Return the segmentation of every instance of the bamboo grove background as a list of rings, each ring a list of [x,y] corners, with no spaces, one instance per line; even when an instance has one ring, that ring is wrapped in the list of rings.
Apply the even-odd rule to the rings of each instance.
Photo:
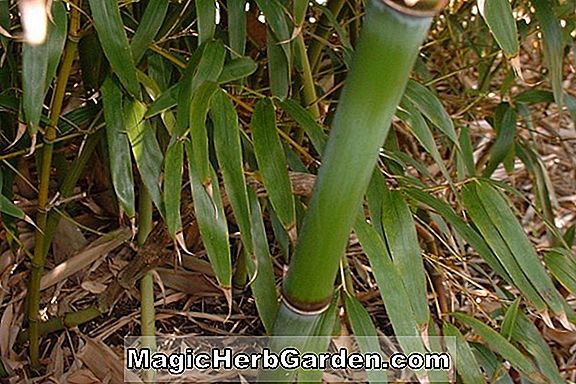
[[[72,377],[76,349],[100,350],[101,361],[82,360],[98,380],[104,380],[98,366],[114,365],[111,349],[87,336],[100,324],[108,327],[109,344],[124,331],[150,335],[175,331],[175,323],[161,298],[183,292],[173,303],[206,315],[195,320],[201,330],[247,334],[274,334],[284,267],[294,253],[327,140],[362,30],[365,3],[354,0],[303,1],[187,0],[173,1],[55,0],[50,3],[47,41],[40,46],[23,42],[18,3],[0,0],[0,151],[1,272],[0,375],[14,379],[32,375]],[[455,337],[457,381],[465,383],[565,382],[576,379],[575,327],[576,261],[573,250],[574,232],[576,94],[574,90],[576,4],[573,0],[452,1],[436,17],[420,51],[353,226],[346,256],[340,259],[332,303],[310,334],[351,333],[368,336],[380,333],[422,337],[441,334]],[[111,327],[110,319],[120,319],[128,313],[140,313],[130,326]],[[350,146],[365,139],[360,125],[352,131]],[[305,234],[310,238],[331,236],[330,226]],[[354,177],[358,170],[351,166],[333,178]],[[374,65],[368,67],[375,80],[387,70]],[[356,94],[361,103],[371,103],[371,93]],[[251,314],[250,323],[237,314]],[[326,215],[337,207],[323,206]]]

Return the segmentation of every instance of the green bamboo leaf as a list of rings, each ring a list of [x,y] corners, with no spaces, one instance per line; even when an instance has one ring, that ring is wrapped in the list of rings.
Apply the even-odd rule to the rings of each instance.
[[[502,359],[489,349],[482,344],[477,343],[473,343],[473,352],[480,365],[488,378],[495,378],[491,381],[497,380],[497,384],[515,384],[510,375],[504,368]]]
[[[512,281],[528,300],[532,302],[539,311],[543,311],[547,308],[545,302],[535,289],[531,282],[523,272],[518,260],[508,247],[503,237],[502,228],[495,226],[481,201],[476,189],[476,183],[469,183],[464,186],[460,195],[463,204],[470,217],[510,277]],[[506,206],[504,211],[509,210],[509,206]],[[519,257],[523,258],[524,254]]]
[[[214,0],[195,0],[196,9],[198,26],[199,42],[202,43],[208,41],[214,37],[214,35],[216,24],[216,4]]]
[[[248,57],[240,57],[231,61],[224,66],[220,75],[218,79],[218,83],[223,84],[229,83],[234,81],[239,80],[246,78],[256,71],[258,67],[258,65],[255,61]]]
[[[513,345],[501,335],[489,326],[478,320],[472,317],[462,313],[453,313],[452,316],[462,323],[472,328],[486,343],[490,348],[501,356],[510,363],[513,367],[529,377],[535,382],[540,383],[545,383],[546,381],[542,374],[540,373],[529,358],[525,356]]]
[[[164,164],[163,200],[165,209],[165,220],[170,236],[175,240],[176,234],[182,227],[180,209],[183,169],[183,142],[175,137],[167,149]]]
[[[103,50],[112,68],[130,95],[137,99],[140,99],[140,90],[136,74],[136,69],[120,13],[118,0],[89,0],[95,27]]]
[[[497,133],[496,139],[490,151],[490,159],[484,171],[483,176],[486,177],[490,177],[500,163],[504,161],[509,156],[514,153],[514,143],[516,132],[516,127],[517,119],[516,112],[512,109],[508,103],[502,103],[499,107],[495,117],[494,127]]]
[[[79,42],[78,49],[79,58],[82,78],[85,89],[90,90],[94,90],[99,89],[104,80],[108,76],[109,68],[108,63],[105,57],[100,43],[97,34],[94,30],[91,30],[82,36]]]
[[[168,8],[169,0],[151,0],[148,4],[131,42],[131,49],[135,64],[138,63],[144,54],[148,47],[154,40],[164,21]]]
[[[66,9],[63,1],[54,1],[52,4],[52,23],[49,24],[48,33],[48,38],[45,44],[48,57],[46,82],[45,85],[47,91],[50,84],[56,75],[56,72],[61,59],[67,36],[67,29],[68,19]]]
[[[194,161],[195,171],[201,179],[203,183],[209,180],[210,176],[209,148],[208,137],[206,126],[206,119],[212,97],[218,89],[217,84],[210,82],[206,82],[200,86],[194,94],[190,103],[190,113],[189,120],[190,132],[193,150],[192,154]]]
[[[228,29],[229,41],[232,52],[239,56],[243,56],[245,52],[246,42],[246,18],[247,14],[245,9],[246,5],[246,0],[228,0],[227,4],[228,6]]]
[[[274,323],[278,309],[278,294],[276,289],[274,272],[266,232],[263,221],[261,209],[256,195],[251,189],[248,194],[250,202],[251,218],[251,233],[250,238],[253,239],[253,245],[249,249],[253,250],[250,254],[248,268],[252,282],[250,286],[253,293],[260,318],[268,334],[272,334]]]
[[[290,115],[291,118],[305,131],[318,154],[322,155],[327,140],[326,135],[322,127],[314,118],[311,113],[295,101],[291,99],[288,99],[280,102],[281,108]]]
[[[458,158],[462,163],[466,170],[465,176],[472,177],[476,175],[475,165],[473,151],[470,134],[470,128],[466,126],[461,129],[459,140],[460,150],[457,154]],[[464,176],[460,179],[463,180]]]
[[[554,102],[554,96],[552,92],[540,89],[530,89],[517,94],[514,98],[516,102],[531,104],[544,103],[550,103]]]
[[[45,88],[39,84],[43,85],[47,83],[48,55],[46,44],[40,45],[31,45],[24,42],[22,50],[22,105],[29,134],[34,136],[38,131],[41,118],[45,93]]]
[[[513,341],[522,346],[534,359],[538,367],[544,376],[548,379],[547,382],[560,384],[565,382],[558,370],[557,364],[553,356],[547,343],[538,329],[528,318],[524,313],[520,312],[516,317],[516,321],[511,336]]]
[[[453,357],[453,361],[456,367],[456,370],[461,379],[464,384],[481,384],[486,383],[486,381],[478,363],[468,343],[460,332],[456,327],[449,323],[443,322],[443,332],[446,337],[455,337],[455,343],[447,343],[447,347],[449,354]]]
[[[251,238],[250,213],[246,186],[246,182],[243,172],[243,164],[242,151],[240,139],[240,129],[236,112],[232,103],[224,91],[220,90],[213,96],[210,112],[210,116],[213,123],[214,131],[214,142],[217,159],[221,169],[224,185],[233,211],[238,225],[243,243],[249,254],[253,254],[252,236]]]
[[[411,297],[403,282],[404,277],[393,262],[389,251],[385,243],[374,228],[366,222],[361,213],[357,218],[354,226],[354,230],[369,260],[392,326],[400,344],[406,353],[418,352],[422,353],[426,350],[422,341],[419,327],[412,306],[406,304],[411,302]],[[414,336],[412,337],[401,337],[403,336]]]
[[[378,339],[378,334],[369,314],[359,301],[353,295],[345,294],[345,310],[360,350],[363,354],[376,353],[382,354]],[[386,370],[366,370],[370,383],[387,383],[387,374]]]
[[[404,188],[403,191],[412,198],[420,202],[429,206],[445,219],[453,226],[457,233],[465,239],[479,254],[488,264],[494,270],[507,282],[512,283],[511,277],[487,244],[485,239],[469,225],[461,219],[447,203],[427,193],[415,188]]]
[[[252,74],[257,68],[257,64],[250,58],[244,57],[233,60],[222,68],[217,80],[218,84],[224,84],[232,82],[236,80],[242,79]],[[176,106],[180,91],[183,87],[181,82],[178,82],[160,94],[149,107],[146,113],[146,118],[152,117]],[[215,74],[199,73],[198,76],[202,76],[204,81],[215,81]],[[206,68],[218,68],[219,64],[219,60],[214,66],[206,64]]]
[[[266,98],[260,100],[256,105],[252,119],[251,125],[255,154],[265,187],[268,192],[269,199],[281,222],[287,228],[292,227],[295,223],[295,215],[294,198],[292,192],[285,155],[277,130],[275,112],[274,107],[270,99]]]
[[[549,0],[533,0],[532,4],[535,10],[535,16],[539,23],[542,31],[544,50],[544,56],[548,64],[550,81],[551,82],[555,101],[560,107],[563,103],[562,80],[563,43],[561,27],[559,18],[555,16],[552,4]]]
[[[556,289],[552,281],[540,261],[532,245],[525,234],[510,208],[511,204],[507,202],[500,192],[489,185],[488,183],[478,181],[476,187],[478,196],[484,207],[486,213],[494,225],[498,230],[524,273],[532,284],[554,313],[559,314],[564,313],[563,299]]]
[[[61,1],[55,1],[52,6],[52,11],[54,18],[54,23],[50,23],[48,29],[48,36],[46,42],[40,45],[31,45],[27,43],[23,43],[22,54],[22,88],[23,92],[22,99],[22,105],[29,133],[34,136],[37,133],[42,117],[43,102],[49,86],[56,73],[57,68],[60,61],[66,39],[67,29],[67,16],[65,8]]]
[[[410,303],[413,309],[419,329],[423,329],[428,325],[429,313],[427,300],[426,277],[417,235],[411,212],[403,197],[399,191],[391,191],[385,190],[382,203],[382,224],[387,242],[393,261],[402,277],[403,283],[410,298]]]
[[[506,311],[505,316],[502,322],[500,334],[508,340],[510,340],[516,323],[517,318],[520,312],[520,308],[521,298],[517,297],[513,302]]]
[[[576,260],[573,254],[568,250],[561,248],[556,248],[544,253],[544,259],[546,264],[555,278],[569,291],[576,297]]]
[[[511,6],[509,0],[478,0],[478,8],[481,14],[498,44],[509,59],[518,55],[519,51],[518,35],[516,25],[516,21],[513,15]]]
[[[122,208],[131,219],[135,216],[135,202],[134,183],[132,171],[132,162],[130,154],[130,143],[126,131],[123,110],[118,107],[122,105],[122,91],[109,75],[101,87],[104,107],[104,115],[106,123],[106,130],[111,177],[115,193]]]
[[[291,32],[288,26],[287,19],[283,5],[277,0],[255,0],[258,6],[265,16],[267,25],[272,33],[268,33],[267,40],[268,69],[270,80],[272,94],[282,100],[288,97],[291,80],[291,67],[292,57],[290,41],[291,41]]]
[[[156,138],[155,132],[148,121],[143,119],[146,109],[144,104],[138,100],[126,99],[124,102],[124,114],[126,129],[136,163],[143,182],[158,210],[163,214],[162,196],[160,186],[160,182],[163,159],[163,154]]]
[[[285,100],[289,95],[291,79],[291,71],[289,59],[286,57],[286,53],[274,35],[270,34],[267,37],[268,71],[271,91],[273,96],[277,97],[281,100]]]
[[[24,219],[26,216],[24,212],[5,196],[1,194],[0,195],[0,213],[4,214],[20,219]]]
[[[423,115],[427,118],[442,132],[454,143],[458,146],[458,138],[456,134],[452,120],[442,105],[439,99],[426,87],[413,80],[409,80],[406,88],[405,95]]]
[[[219,283],[225,289],[231,289],[232,270],[226,218],[219,189],[218,179],[213,169],[210,167],[209,180],[203,180],[195,167],[192,144],[188,139],[185,143],[185,148],[188,161],[189,174],[194,205],[195,216],[197,220],[202,240],[212,267]]]
[[[404,100],[400,105],[405,110],[398,110],[397,113],[398,117],[407,123],[414,135],[427,152],[431,155],[442,173],[447,180],[451,180],[450,175],[440,154],[432,133],[426,121],[422,115],[408,100]]]

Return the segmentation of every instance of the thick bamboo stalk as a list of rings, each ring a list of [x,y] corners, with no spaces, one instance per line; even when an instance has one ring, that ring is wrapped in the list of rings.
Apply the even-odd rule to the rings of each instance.
[[[404,90],[412,67],[433,16],[435,3],[425,9],[409,8],[398,2],[371,0],[367,2],[366,15],[354,59],[336,115],[315,188],[283,287],[284,301],[300,312],[317,312],[327,307],[330,302],[340,259],[345,250],[350,231],[377,160],[378,153],[390,129],[391,121]]]

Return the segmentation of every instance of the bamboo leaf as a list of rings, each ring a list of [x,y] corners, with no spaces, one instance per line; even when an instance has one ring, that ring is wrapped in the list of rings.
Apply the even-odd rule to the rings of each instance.
[[[131,96],[137,99],[140,99],[140,90],[136,74],[136,68],[120,14],[119,3],[115,0],[89,0],[95,27],[103,50],[112,68],[119,78],[122,84]]]
[[[514,257],[529,280],[554,313],[559,314],[564,313],[563,304],[563,300],[546,271],[542,265],[534,249],[510,208],[510,203],[506,201],[499,191],[490,186],[488,183],[479,181],[476,187],[477,193],[487,214],[494,225],[498,230],[507,244]]]
[[[224,185],[233,211],[238,225],[243,243],[249,254],[253,254],[253,249],[250,220],[250,212],[245,178],[243,172],[243,164],[242,151],[240,139],[240,128],[238,122],[238,117],[232,103],[224,91],[220,90],[213,96],[210,112],[210,116],[213,123],[214,131],[214,142],[217,158],[221,169]]]
[[[562,79],[562,67],[563,51],[564,47],[562,41],[562,33],[559,19],[554,15],[553,8],[550,1],[544,0],[533,0],[532,4],[535,10],[535,14],[536,18],[539,22],[543,37],[544,53],[549,69],[549,75],[556,103],[560,106],[563,104]]]
[[[455,338],[455,343],[447,343],[447,347],[449,354],[453,357],[453,361],[456,367],[457,372],[464,384],[479,384],[486,383],[486,381],[478,363],[468,343],[460,332],[456,327],[449,323],[443,322],[443,331],[445,336]]]
[[[465,239],[480,255],[488,264],[492,268],[503,278],[508,282],[512,282],[511,277],[488,245],[485,239],[461,218],[457,215],[451,207],[445,202],[432,196],[427,193],[415,188],[404,188],[403,191],[411,197],[418,201],[431,207],[436,211],[453,226],[457,233]]]
[[[48,38],[45,44],[48,57],[47,68],[47,73],[45,87],[45,92],[47,91],[50,84],[56,75],[56,72],[61,59],[63,50],[66,42],[67,34],[68,17],[64,3],[61,1],[54,1],[52,4],[52,23],[49,23],[48,32]]]
[[[405,111],[400,110],[396,111],[398,116],[409,125],[414,135],[425,149],[432,157],[447,180],[451,180],[450,175],[440,154],[432,133],[422,114],[407,100],[404,100],[401,104]]]
[[[193,147],[190,141],[185,141],[185,148],[188,161],[189,174],[194,205],[195,216],[197,220],[201,236],[212,267],[219,283],[223,288],[227,290],[231,288],[232,267],[231,263],[227,223],[220,193],[218,180],[213,169],[210,167],[209,180],[202,180],[201,175],[198,173],[194,163]]]
[[[165,213],[165,221],[170,235],[174,240],[178,231],[182,229],[180,209],[183,169],[183,145],[182,141],[175,138],[166,151],[164,166],[164,173],[163,198]]]
[[[419,329],[423,329],[428,325],[429,313],[427,301],[426,279],[423,262],[415,227],[410,210],[399,191],[391,191],[385,190],[382,203],[382,224],[389,249],[394,263],[397,267],[409,297]]]
[[[190,112],[189,121],[191,140],[193,151],[192,155],[194,160],[195,171],[198,175],[203,183],[209,180],[210,176],[209,150],[208,137],[206,126],[206,120],[212,96],[216,93],[218,87],[215,83],[207,82],[200,86],[194,94],[190,103]]]
[[[161,213],[164,213],[162,201],[162,195],[160,187],[160,180],[163,161],[163,154],[157,141],[155,133],[148,121],[143,119],[146,109],[144,104],[138,100],[126,99],[124,102],[124,114],[126,129],[136,163],[143,182],[149,193],[153,202]]]
[[[289,60],[286,56],[286,52],[281,46],[279,42],[274,35],[269,34],[267,38],[268,71],[271,91],[273,96],[278,97],[281,101],[287,98],[289,94],[291,78],[291,70]]]
[[[502,229],[494,225],[476,191],[476,183],[470,183],[465,185],[461,192],[460,196],[463,204],[474,223],[487,242],[502,265],[506,270],[512,281],[528,300],[532,302],[539,311],[544,311],[546,307],[545,303],[534,287],[531,282],[523,272],[515,256],[508,247],[503,237]],[[505,211],[510,208],[506,207]]]
[[[550,270],[555,278],[569,291],[576,296],[576,260],[573,254],[568,250],[560,248],[556,248],[549,251],[544,254],[544,259],[547,266]]]
[[[199,40],[200,44],[209,40],[213,38],[215,30],[216,24],[216,4],[214,0],[197,0],[195,1],[198,25]]]
[[[295,215],[294,198],[292,192],[285,155],[277,130],[274,107],[270,99],[266,98],[259,101],[255,108],[251,124],[252,135],[254,143],[254,150],[265,188],[268,192],[269,199],[281,222],[287,228],[292,227],[295,223]]]
[[[130,154],[130,143],[126,131],[123,110],[117,106],[122,106],[122,93],[119,87],[109,75],[101,87],[104,106],[104,115],[106,123],[106,130],[110,168],[111,177],[115,193],[122,208],[130,218],[135,217],[135,202],[134,183],[132,171],[132,162]]]
[[[7,215],[20,219],[25,219],[26,217],[25,213],[4,195],[0,194],[0,212]]]
[[[495,119],[494,128],[496,129],[497,135],[495,142],[490,151],[490,159],[484,171],[483,176],[489,178],[496,169],[498,165],[514,152],[514,143],[516,131],[516,112],[506,103],[502,103],[499,107],[499,111],[495,114],[497,118]]]
[[[252,282],[250,286],[254,295],[260,318],[268,334],[272,334],[274,323],[278,309],[278,294],[276,289],[274,272],[265,229],[262,219],[262,212],[256,196],[251,189],[248,194],[250,202],[251,220],[251,233],[250,238],[253,239],[253,244],[248,248],[253,250],[250,254],[250,258],[248,267]]]
[[[48,58],[47,45],[31,45],[24,42],[22,50],[22,89],[23,93],[22,98],[22,105],[28,129],[30,135],[35,135],[38,131],[41,118],[45,93],[45,88],[37,85],[41,84],[43,85],[48,82],[47,77]]]
[[[382,354],[378,339],[378,334],[369,314],[359,301],[353,295],[345,294],[345,305],[346,313],[348,318],[360,350],[363,354],[376,353]],[[387,374],[386,370],[371,370],[366,371],[370,383],[387,383]]]
[[[240,57],[233,60],[224,66],[220,75],[218,79],[218,83],[223,84],[229,83],[234,81],[243,79],[249,76],[257,70],[258,66],[255,61],[248,57]]]
[[[144,54],[148,47],[153,41],[163,24],[168,8],[169,0],[151,0],[148,4],[131,42],[131,49],[135,64],[138,63]]]
[[[502,49],[507,58],[511,58],[517,56],[519,52],[519,47],[516,23],[509,0],[478,0],[478,8],[481,14],[497,42]]]
[[[512,366],[526,375],[536,382],[543,383],[547,381],[545,379],[537,369],[529,358],[525,356],[513,345],[501,335],[490,327],[482,322],[470,316],[460,313],[453,313],[452,316],[462,323],[467,325],[473,329],[486,343],[490,348],[509,362]]]
[[[428,119],[455,144],[458,145],[458,138],[456,134],[452,120],[442,105],[439,99],[426,87],[413,80],[409,80],[406,88],[405,95],[416,107]]]
[[[245,9],[246,5],[246,0],[227,0],[229,18],[228,21],[228,30],[230,47],[235,54],[239,56],[243,56],[245,52],[246,42],[246,18],[247,14]]]
[[[548,382],[560,384],[565,382],[560,374],[555,360],[548,345],[540,332],[524,313],[519,312],[516,317],[516,321],[511,336],[513,341],[521,345],[533,357],[542,373],[548,380]]]
[[[291,118],[306,132],[318,154],[322,155],[327,140],[326,135],[322,127],[314,118],[309,111],[308,111],[298,103],[290,99],[288,99],[280,102],[281,108],[290,115]]]

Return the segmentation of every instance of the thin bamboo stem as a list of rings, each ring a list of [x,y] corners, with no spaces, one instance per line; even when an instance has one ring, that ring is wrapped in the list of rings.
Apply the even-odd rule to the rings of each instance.
[[[39,186],[38,201],[37,229],[35,237],[35,247],[32,261],[28,295],[28,316],[30,343],[30,354],[31,366],[35,368],[39,367],[39,321],[40,299],[40,283],[45,262],[44,231],[46,227],[48,214],[47,209],[49,201],[49,188],[53,150],[53,143],[57,136],[57,125],[63,106],[68,79],[71,72],[73,61],[76,55],[78,40],[78,33],[80,25],[80,14],[74,6],[70,13],[70,26],[68,40],[66,44],[52,100],[50,111],[50,120],[44,134],[44,145],[42,152]]]
[[[323,13],[314,32],[316,38],[311,41],[308,50],[308,54],[311,71],[314,75],[318,72],[322,50],[326,46],[323,42],[327,40],[331,30],[328,17]],[[329,0],[327,4],[327,9],[337,18],[347,0]]]

